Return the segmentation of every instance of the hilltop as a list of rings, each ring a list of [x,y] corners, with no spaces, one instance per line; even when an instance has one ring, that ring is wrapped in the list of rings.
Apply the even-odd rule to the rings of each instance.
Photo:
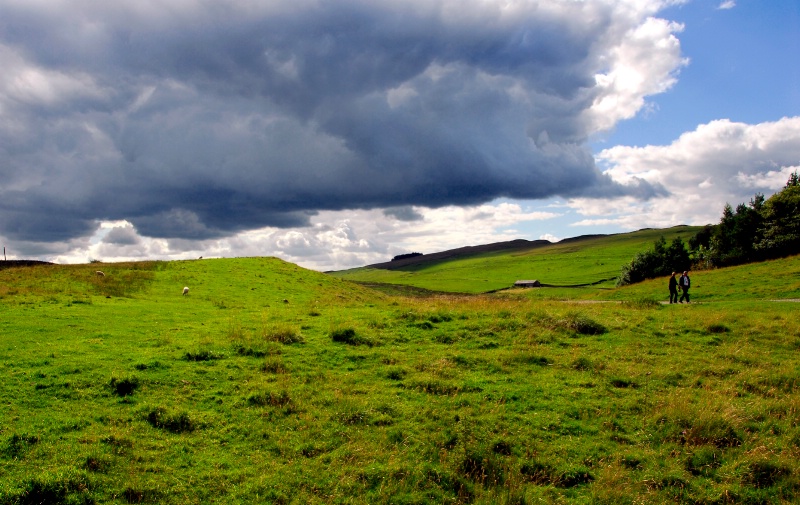
[[[533,241],[521,239],[506,241],[480,245],[468,246],[406,258],[368,265],[365,268],[370,268],[390,270],[399,270],[413,266],[418,266],[445,261],[469,257],[486,253],[501,252],[510,252],[520,250],[530,250],[555,244],[552,241],[542,239]],[[601,234],[585,235],[561,240],[556,243],[565,244],[608,236]]]
[[[623,264],[628,263],[635,254],[651,247],[658,238],[663,236],[668,242],[680,237],[685,242],[702,228],[687,226],[678,226],[665,229],[644,229],[628,233],[601,235],[584,235],[556,242],[519,240],[459,248],[410,258],[330,273],[342,279],[373,284],[393,284],[446,292],[483,293],[511,287],[517,279],[533,279],[554,286],[572,286],[591,285],[605,289],[613,287]]]

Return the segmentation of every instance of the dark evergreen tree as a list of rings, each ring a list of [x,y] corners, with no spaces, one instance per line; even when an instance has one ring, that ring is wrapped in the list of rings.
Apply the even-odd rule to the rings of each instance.
[[[760,239],[756,245],[756,249],[765,257],[778,257],[800,253],[800,183],[797,172],[794,172],[783,189],[764,202],[762,209],[763,222],[760,231]]]

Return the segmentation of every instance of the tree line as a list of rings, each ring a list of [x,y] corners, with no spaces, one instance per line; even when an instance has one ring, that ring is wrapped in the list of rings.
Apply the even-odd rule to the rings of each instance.
[[[715,225],[706,225],[685,244],[682,239],[676,238],[668,245],[663,237],[654,243],[653,249],[636,254],[630,263],[623,266],[617,285],[626,285],[691,269],[706,269],[767,260],[800,253],[800,179],[795,171],[790,177],[783,189],[766,199],[763,194],[756,193],[748,204],[741,203],[735,209],[729,204],[725,205],[720,222]]]

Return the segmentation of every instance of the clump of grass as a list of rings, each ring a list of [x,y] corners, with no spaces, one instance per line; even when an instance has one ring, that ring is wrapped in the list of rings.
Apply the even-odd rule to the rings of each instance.
[[[138,378],[134,376],[130,376],[122,379],[112,378],[110,381],[109,385],[116,396],[125,397],[132,395],[136,389],[140,387],[140,382]]]
[[[387,369],[385,373],[387,378],[391,380],[400,381],[406,377],[407,373],[405,369],[398,367],[394,367]]]
[[[374,342],[357,334],[355,329],[349,327],[347,328],[338,328],[331,331],[330,336],[333,341],[355,346],[362,345],[373,346]]]
[[[221,359],[224,357],[222,354],[209,350],[203,350],[196,352],[186,352],[184,355],[184,359],[187,361],[192,361],[196,362],[209,361]]]
[[[280,392],[263,392],[250,395],[247,399],[248,404],[255,406],[263,406],[282,407],[294,404],[288,392],[284,390]]]
[[[460,465],[460,470],[463,475],[472,480],[480,483],[486,486],[502,486],[506,479],[504,465],[498,459],[495,453],[478,449],[473,449],[467,451]]]
[[[456,503],[473,503],[475,496],[474,485],[468,480],[463,477],[437,468],[430,467],[425,470],[425,480],[434,484],[444,491],[453,495],[456,497]]]
[[[595,371],[605,369],[605,364],[596,362],[587,357],[582,356],[572,361],[571,368],[578,371]]]
[[[557,473],[555,468],[551,465],[537,460],[534,460],[523,464],[520,469],[520,473],[524,479],[538,485],[546,485],[555,483]]]
[[[593,320],[584,314],[573,312],[568,313],[560,318],[552,316],[543,312],[536,311],[528,314],[527,317],[530,322],[539,326],[553,330],[557,330],[566,331],[582,335],[598,335],[606,333],[607,329],[601,324]]]
[[[529,353],[522,353],[513,356],[504,360],[505,364],[519,363],[531,365],[542,366],[548,366],[553,364],[552,360],[544,356],[537,355]]]
[[[611,385],[616,388],[637,388],[640,386],[636,382],[631,379],[627,378],[616,377],[611,379],[610,382]]]
[[[276,358],[267,359],[261,366],[260,371],[275,374],[283,374],[288,373],[289,369],[285,364],[282,359]]]
[[[721,466],[721,452],[717,449],[706,447],[699,447],[691,453],[686,462],[686,468],[691,474],[696,476],[711,477],[715,470]]]
[[[304,340],[300,332],[293,327],[286,325],[276,325],[264,331],[263,336],[266,340],[271,341],[278,342],[282,344],[287,345],[298,343],[304,343]]]
[[[649,309],[658,308],[662,305],[659,301],[652,298],[646,297],[642,297],[624,303],[631,308],[640,309]]]
[[[706,329],[707,332],[713,334],[718,334],[727,333],[731,330],[726,326],[722,324],[714,323],[716,324],[710,324]]]
[[[187,413],[183,412],[172,414],[168,413],[163,407],[158,407],[147,413],[146,420],[152,427],[166,430],[172,433],[185,433],[194,431],[197,427],[196,424]]]
[[[512,447],[513,447],[511,443],[505,440],[498,440],[492,444],[492,452],[499,455],[508,456],[512,455]]]
[[[84,475],[59,475],[50,476],[38,476],[22,483],[20,492],[15,496],[11,494],[3,496],[3,503],[16,504],[54,504],[52,505],[79,503],[95,503],[90,492],[92,487]]]
[[[684,442],[691,445],[710,445],[719,448],[739,447],[743,441],[742,437],[732,424],[724,418],[720,417],[709,417],[711,418],[701,419],[697,421],[691,426],[682,432],[682,437]]]
[[[147,363],[138,363],[134,365],[134,369],[138,370],[139,371],[144,371],[150,369],[157,369],[162,367],[163,365],[158,361],[153,361],[155,362]]]
[[[450,396],[459,392],[459,388],[455,385],[450,383],[434,379],[428,380],[415,380],[408,383],[404,386],[408,389],[423,391],[423,392],[435,395],[444,396]]]
[[[595,479],[589,468],[583,465],[570,466],[564,469],[560,470],[552,465],[536,460],[522,464],[520,472],[525,480],[540,485],[551,485],[562,488],[571,488],[593,482]]]
[[[157,490],[149,489],[136,489],[128,486],[122,493],[122,495],[128,503],[134,504],[135,503],[159,503],[164,496],[163,493]]]
[[[84,466],[88,471],[93,472],[100,473],[105,472],[111,467],[111,462],[107,459],[101,456],[88,456],[84,462]]]
[[[39,442],[39,437],[34,435],[22,434],[13,434],[7,441],[2,451],[2,454],[9,459],[16,459],[22,456],[23,453],[31,446]]]
[[[773,486],[786,477],[790,476],[792,472],[790,468],[771,461],[756,461],[749,464],[747,471],[743,479],[744,482],[757,488],[767,488]]]
[[[558,322],[559,326],[569,331],[582,335],[600,335],[606,333],[607,329],[601,324],[593,320],[584,314],[576,313],[569,313]]]

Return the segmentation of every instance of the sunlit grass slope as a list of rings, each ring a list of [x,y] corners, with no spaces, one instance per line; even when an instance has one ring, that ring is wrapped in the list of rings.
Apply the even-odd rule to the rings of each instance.
[[[800,397],[798,393],[800,329],[795,304],[770,302],[769,283],[741,298],[728,285],[733,279],[783,275],[782,296],[797,292],[797,258],[751,267],[698,274],[697,294],[717,301],[668,307],[649,301],[642,290],[613,291],[626,303],[591,303],[531,299],[533,290],[476,296],[393,297],[271,258],[100,265],[106,277],[93,275],[98,265],[50,266],[0,270],[0,504],[183,503],[523,504],[528,503],[795,503],[800,497]]]
[[[332,273],[337,277],[353,281],[408,285],[436,291],[478,293],[511,287],[516,280],[538,280],[543,283],[560,286],[598,283],[597,287],[613,287],[623,265],[629,262],[636,253],[652,248],[654,242],[663,236],[668,243],[679,236],[686,243],[700,228],[682,226],[660,230],[642,230],[631,233],[605,236],[554,244],[525,251],[498,252],[481,254],[470,257],[414,265],[398,270],[385,270],[366,267]]]

